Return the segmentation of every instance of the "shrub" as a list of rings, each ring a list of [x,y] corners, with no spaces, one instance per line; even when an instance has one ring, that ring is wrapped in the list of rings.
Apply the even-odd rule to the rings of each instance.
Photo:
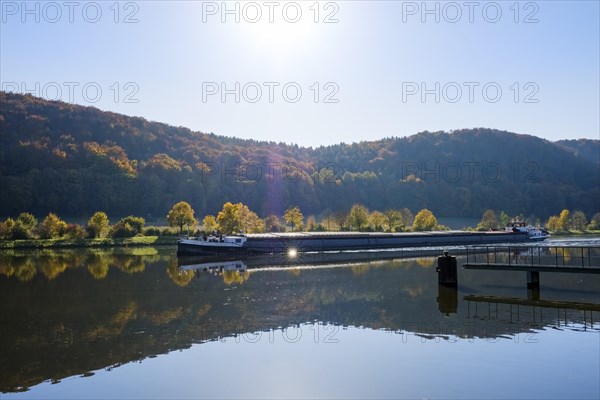
[[[81,225],[77,224],[67,224],[67,225],[64,231],[64,236],[69,239],[83,239],[87,237],[87,233],[86,231]]]
[[[161,232],[160,228],[156,227],[148,227],[143,230],[143,235],[146,236],[157,236],[161,235]]]
[[[137,232],[136,228],[125,222],[122,220],[112,226],[109,233],[111,237],[116,238],[131,237],[135,236]]]

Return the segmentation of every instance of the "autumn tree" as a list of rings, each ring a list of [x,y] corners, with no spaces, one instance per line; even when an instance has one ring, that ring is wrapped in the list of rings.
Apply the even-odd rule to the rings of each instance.
[[[301,229],[304,221],[303,215],[299,207],[295,206],[290,208],[285,212],[284,216],[284,220],[288,223],[292,225],[292,230],[293,232],[296,228]]]
[[[560,224],[560,230],[564,230],[568,229],[569,225],[569,210],[565,209],[563,209],[560,214],[559,216]]]
[[[484,213],[481,220],[477,226],[477,230],[483,230],[483,231],[492,229],[497,227],[498,225],[498,220],[496,214],[493,210],[489,209],[484,212]]]
[[[369,214],[368,209],[364,206],[360,204],[354,204],[351,209],[348,218],[348,223],[353,230],[361,231],[368,225],[369,221]]]
[[[575,230],[582,231],[586,228],[587,222],[587,220],[585,214],[581,211],[575,211],[572,215],[570,219],[570,227]]]
[[[103,237],[107,234],[110,221],[109,221],[108,217],[105,212],[98,211],[94,213],[87,223],[87,227],[90,237],[95,238]]]
[[[600,230],[600,212],[596,212],[592,217],[589,224],[588,225],[587,229],[592,230]]]
[[[316,220],[314,216],[310,216],[307,218],[306,225],[306,231],[312,232],[313,231],[317,230],[318,225]]]
[[[233,204],[228,202],[223,205],[223,209],[218,214],[216,219],[219,226],[219,230],[227,234],[243,231],[249,233],[257,233],[265,231],[265,222],[257,216],[257,214],[250,210],[247,206],[242,203]]]
[[[195,224],[194,211],[190,205],[190,204],[184,201],[181,201],[173,206],[171,210],[167,213],[167,219],[171,227],[179,227],[180,230],[179,233],[181,235],[184,225],[188,225],[188,231],[190,226]]]
[[[431,211],[427,209],[422,209],[416,214],[413,224],[413,231],[426,231],[434,229],[438,225],[437,220]]]
[[[341,211],[336,211],[338,212],[333,213],[332,218],[335,224],[338,226],[341,231],[348,229],[348,216],[345,212]]]
[[[384,229],[384,224],[385,226],[387,220],[385,215],[379,211],[375,211],[370,214],[369,219],[370,224],[375,232],[382,232]]]
[[[558,216],[550,216],[548,220],[545,225],[548,230],[556,232],[562,230],[562,227],[560,219]]]
[[[276,215],[270,215],[265,218],[265,228],[267,232],[281,232],[285,231],[285,227],[280,220]]]
[[[216,218],[212,215],[208,215],[203,218],[203,227],[206,232],[213,232],[219,228],[219,225]]]
[[[48,239],[53,238],[57,238],[61,236],[65,233],[67,227],[67,223],[59,218],[56,214],[50,213],[44,219],[40,225],[38,231],[41,238]]]

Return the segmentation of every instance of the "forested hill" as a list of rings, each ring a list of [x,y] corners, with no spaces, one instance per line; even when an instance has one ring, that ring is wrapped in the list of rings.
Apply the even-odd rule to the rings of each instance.
[[[81,106],[44,100],[27,95],[0,92],[1,171],[0,216],[14,215],[25,210],[41,216],[53,211],[62,216],[88,216],[98,209],[114,215],[164,216],[174,203],[181,200],[189,201],[200,216],[216,213],[226,201],[243,202],[263,217],[272,213],[281,215],[288,206],[299,205],[305,215],[348,209],[355,203],[362,203],[371,209],[408,208],[414,211],[427,207],[437,215],[479,217],[485,209],[504,210],[513,215],[520,213],[545,217],[566,208],[591,214],[598,211],[600,171],[593,157],[598,141],[552,142],[535,137],[488,129],[471,129],[451,132],[424,132],[407,137],[315,148],[223,137]]]

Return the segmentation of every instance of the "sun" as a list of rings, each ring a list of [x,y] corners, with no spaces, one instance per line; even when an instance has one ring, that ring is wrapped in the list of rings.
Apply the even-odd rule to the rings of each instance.
[[[245,21],[240,22],[241,32],[244,36],[250,48],[257,52],[269,57],[279,58],[289,56],[315,45],[318,34],[319,27],[309,16],[305,16],[294,23],[292,19],[274,18],[271,23],[268,18],[263,17],[259,21],[252,23]]]

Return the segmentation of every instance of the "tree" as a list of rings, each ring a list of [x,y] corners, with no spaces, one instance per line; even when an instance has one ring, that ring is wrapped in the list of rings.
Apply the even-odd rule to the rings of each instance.
[[[497,227],[498,225],[498,220],[494,211],[490,209],[489,209],[484,212],[484,213],[480,222],[477,226],[477,230],[489,230]]]
[[[348,218],[348,222],[351,228],[355,230],[360,231],[368,224],[369,220],[369,214],[368,209],[364,206],[360,204],[354,204],[351,209]]]
[[[587,220],[585,214],[581,211],[575,211],[572,215],[570,221],[570,227],[575,230],[582,231],[584,230],[587,224]]]
[[[397,231],[400,226],[402,222],[402,215],[399,211],[390,209],[391,210],[387,210],[384,214],[385,220],[385,224],[387,225],[389,232],[393,232]]]
[[[95,212],[89,220],[87,225],[88,231],[91,237],[94,238],[104,237],[108,231],[109,223],[110,223],[106,213],[99,211]]]
[[[406,226],[412,226],[412,225],[414,221],[414,217],[411,211],[407,208],[403,208],[401,211],[402,217],[402,224]]]
[[[182,235],[182,230],[184,225],[190,226],[195,224],[194,211],[190,205],[190,204],[184,201],[181,201],[173,206],[171,210],[167,213],[167,219],[170,227],[179,227],[179,234]]]
[[[33,237],[33,233],[38,223],[37,219],[33,215],[29,213],[24,212],[18,216],[10,230],[12,239],[28,239]]]
[[[342,231],[348,229],[347,222],[348,224],[348,216],[345,212],[341,211],[336,211],[332,216],[333,219],[335,223],[339,228]]]
[[[548,220],[546,224],[546,228],[549,230],[554,232],[562,230],[560,219],[558,216],[551,216]]]
[[[276,215],[270,215],[265,218],[265,228],[267,232],[281,232],[285,231],[285,227],[280,220]]]
[[[216,218],[212,215],[208,215],[203,218],[203,227],[204,231],[208,232],[212,232],[219,229],[219,225]]]
[[[223,206],[222,210],[218,213],[217,217],[217,221],[221,232],[228,234],[241,230],[241,223],[239,213],[239,207],[235,205],[230,202],[226,202]]]
[[[63,235],[66,231],[67,226],[66,222],[62,220],[54,213],[50,213],[44,219],[39,228],[39,234],[41,238],[48,239],[53,238],[57,238]]]
[[[136,235],[141,234],[143,230],[145,223],[145,219],[141,217],[137,217],[133,216],[129,216],[124,218],[120,221],[131,226],[135,232]]]
[[[296,227],[300,230],[302,227],[304,219],[303,215],[299,207],[295,206],[290,208],[285,212],[284,216],[284,220],[288,223],[292,225],[292,231],[294,231]]]
[[[600,212],[596,212],[591,219],[589,224],[588,227],[589,230],[600,230]]]
[[[431,211],[427,209],[422,209],[416,214],[413,224],[413,231],[426,231],[434,229],[438,225],[437,220]]]
[[[375,231],[380,232],[384,230],[384,224],[385,226],[387,220],[386,216],[382,213],[378,211],[373,211],[369,217],[370,223],[374,230]]]
[[[568,229],[569,225],[569,210],[565,209],[564,208],[561,212],[559,217],[560,221],[560,230],[564,230]]]
[[[502,211],[501,210],[499,218],[501,227],[507,227],[510,222],[510,218],[506,212]]]
[[[219,212],[217,216],[217,222],[219,226],[219,230],[224,233],[229,234],[242,231],[249,233],[257,233],[265,231],[265,224],[263,220],[259,218],[257,214],[250,210],[247,206],[242,203],[232,204],[230,201],[224,204],[222,211]]]
[[[313,231],[317,230],[318,225],[316,220],[314,216],[312,216],[312,215],[308,217],[306,223],[306,231],[312,232]]]

